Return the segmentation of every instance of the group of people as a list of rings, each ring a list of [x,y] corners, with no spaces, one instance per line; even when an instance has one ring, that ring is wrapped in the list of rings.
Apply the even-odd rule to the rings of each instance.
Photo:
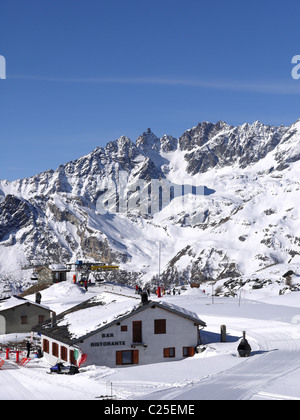
[[[142,291],[146,291],[148,296],[149,297],[150,297],[151,291],[150,292],[150,287],[148,287],[144,289],[143,290],[140,286],[136,285],[135,288],[136,292],[134,293],[142,295],[141,294],[144,292]]]
[[[138,285],[136,285],[135,288],[136,292],[134,293],[141,295],[143,291],[146,291],[149,298],[151,293],[149,285],[148,287],[143,289]],[[180,289],[176,289],[174,286],[171,293],[171,289],[167,290],[167,293],[164,288],[163,286],[162,291],[162,295],[168,294],[169,295],[173,294],[174,295],[178,294],[179,296],[180,294]],[[158,294],[158,292],[156,289],[155,293]]]

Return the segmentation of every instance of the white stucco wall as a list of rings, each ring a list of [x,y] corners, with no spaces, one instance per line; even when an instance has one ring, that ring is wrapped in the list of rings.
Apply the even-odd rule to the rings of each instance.
[[[127,350],[139,350],[139,364],[146,364],[157,363],[166,361],[179,360],[183,358],[183,347],[197,347],[199,338],[199,328],[190,320],[156,306],[154,308],[150,307],[141,312],[137,313],[126,319],[103,330],[102,331],[87,338],[82,342],[77,343],[75,347],[88,355],[86,364],[102,365],[112,367],[116,367],[116,352]],[[57,363],[60,359],[51,355],[52,351],[52,343],[55,342],[63,346],[68,348],[68,363],[70,363],[69,356],[69,350],[74,348],[42,335],[42,341],[45,337],[49,342],[49,354],[45,353],[43,354],[51,364]],[[133,321],[142,321],[142,345],[133,343],[132,336],[132,325]],[[166,334],[154,334],[154,319],[166,319]],[[164,358],[164,348],[175,348],[175,357],[169,358]],[[127,326],[127,331],[121,331],[121,326]]]
[[[42,351],[43,349],[43,341],[44,339],[48,341],[49,343],[49,353],[44,351],[44,356],[48,362],[52,365],[54,365],[59,362],[62,362],[66,364],[70,364],[71,363],[70,356],[70,350],[79,350],[79,347],[75,346],[68,346],[68,345],[43,335],[41,335]],[[62,346],[66,348],[67,348],[67,361],[62,360],[60,357],[61,352],[61,348]],[[58,353],[59,357],[55,356],[53,356],[52,351],[52,347],[53,343],[59,344],[58,345]]]
[[[112,367],[116,367],[116,352],[126,350],[139,350],[139,364],[146,364],[183,359],[183,347],[196,347],[198,343],[199,332],[198,327],[194,325],[194,322],[158,307],[153,308],[149,308],[121,322],[120,325],[114,325],[88,338],[84,342],[79,344],[82,351],[88,355],[88,364],[104,365]],[[137,345],[132,341],[132,325],[133,321],[142,321],[142,342],[145,346]],[[166,334],[154,334],[154,319],[166,319]],[[164,348],[172,348],[175,347],[175,358],[164,358]],[[127,332],[120,331],[122,326],[127,325]]]

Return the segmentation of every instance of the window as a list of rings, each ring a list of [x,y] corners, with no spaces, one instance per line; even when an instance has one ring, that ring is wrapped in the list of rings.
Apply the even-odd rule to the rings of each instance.
[[[174,358],[175,356],[175,349],[174,347],[172,348],[164,348],[164,358]]]
[[[124,351],[117,351],[116,354],[116,363],[117,365],[121,365],[138,364],[139,362],[139,351],[137,350],[128,350]]]
[[[132,339],[133,343],[142,343],[142,321],[133,321],[132,326]]]
[[[154,334],[166,334],[166,319],[157,319],[155,320],[154,321]]]
[[[75,358],[75,354],[74,350],[70,350],[69,354],[70,358],[70,363],[73,365],[77,366],[77,362]]]
[[[132,355],[133,357],[132,351],[123,351],[122,354],[122,364],[132,364],[133,360],[132,359]]]
[[[44,322],[45,320],[45,316],[43,315],[39,315],[38,318],[38,324],[40,324]]]
[[[193,357],[195,353],[195,351],[194,347],[183,347],[183,357]]]
[[[25,325],[28,324],[28,316],[26,315],[22,315],[21,318],[21,325]]]
[[[49,341],[47,339],[43,339],[43,351],[47,353],[49,353]]]
[[[62,346],[61,347],[61,359],[67,362],[68,360],[68,352],[66,347]]]
[[[121,328],[121,332],[127,332],[127,329],[128,331],[127,325],[122,325]]]
[[[56,357],[58,357],[59,353],[58,348],[58,344],[56,343],[52,343],[52,355]]]

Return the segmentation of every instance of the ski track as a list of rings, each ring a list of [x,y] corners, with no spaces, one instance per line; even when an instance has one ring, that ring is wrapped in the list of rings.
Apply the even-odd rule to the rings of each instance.
[[[2,383],[1,390],[1,400],[22,400],[31,399],[32,393],[28,392],[27,388],[20,383],[20,381],[14,378],[10,371],[1,370],[1,385]]]
[[[240,400],[263,399],[276,399],[280,400],[289,399],[300,399],[300,393],[296,396],[290,396],[266,392],[269,386],[284,377],[289,373],[300,369],[300,360],[299,356],[300,348],[300,339],[292,338],[291,334],[274,328],[272,332],[255,333],[249,332],[248,340],[255,339],[259,344],[260,350],[252,352],[252,355],[248,358],[244,358],[238,365],[234,367],[201,379],[193,384],[182,387],[172,387],[166,390],[155,392],[143,397],[143,399],[168,400]]]
[[[0,374],[0,383],[1,387],[0,396],[0,400],[74,400],[93,399],[96,395],[92,395],[79,385],[81,384],[71,383],[68,376],[60,376],[58,377],[52,376],[43,378],[40,373],[42,369],[38,367],[19,367],[14,365],[9,362],[6,362],[7,366],[6,369],[1,369]],[[46,372],[43,366],[42,368],[44,374]],[[38,387],[32,385],[38,383]],[[52,386],[48,385],[52,382]]]

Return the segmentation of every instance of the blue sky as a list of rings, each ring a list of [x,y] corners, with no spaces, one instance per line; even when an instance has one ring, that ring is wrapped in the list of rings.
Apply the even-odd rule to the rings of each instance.
[[[300,80],[291,79],[292,57],[300,54],[300,0],[205,0],[23,0],[0,0],[0,54],[6,58],[7,78],[0,81],[0,125],[1,129],[0,178],[11,180],[36,174],[85,155],[98,146],[103,146],[125,134],[133,140],[149,127],[158,137],[168,133],[178,137],[186,130],[203,121],[215,122],[221,120],[234,125],[257,120],[274,125],[290,125],[300,117]]]

